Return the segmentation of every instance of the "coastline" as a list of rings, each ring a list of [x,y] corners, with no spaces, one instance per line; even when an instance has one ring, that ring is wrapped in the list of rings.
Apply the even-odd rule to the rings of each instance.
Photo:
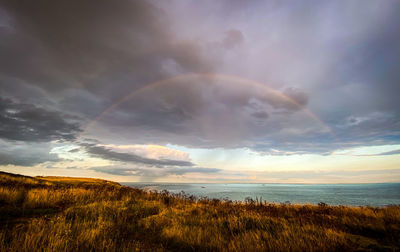
[[[315,251],[344,250],[348,251],[365,250],[398,250],[400,246],[400,206],[368,207],[331,206],[326,204],[312,205],[274,204],[256,200],[249,200],[242,202],[221,201],[216,199],[199,199],[183,194],[172,195],[168,192],[149,192],[124,186],[114,182],[96,179],[55,177],[30,177],[4,173],[0,173],[0,223],[1,251],[50,250],[82,251],[86,250],[127,251],[137,250],[222,251],[284,251],[288,250]]]

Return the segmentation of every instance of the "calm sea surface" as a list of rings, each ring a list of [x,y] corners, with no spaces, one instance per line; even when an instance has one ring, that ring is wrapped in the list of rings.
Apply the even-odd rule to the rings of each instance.
[[[121,183],[131,187],[148,190],[167,190],[172,193],[178,193],[183,191],[187,194],[202,197],[236,200],[242,201],[249,197],[254,199],[257,197],[268,202],[281,203],[309,203],[316,204],[323,202],[330,205],[377,206],[383,206],[393,204],[400,205],[400,183],[362,184],[209,184],[167,183]]]

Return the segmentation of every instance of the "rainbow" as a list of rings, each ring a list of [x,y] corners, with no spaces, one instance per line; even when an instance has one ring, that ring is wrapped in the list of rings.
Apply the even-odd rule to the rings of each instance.
[[[221,74],[213,73],[193,73],[189,74],[185,74],[179,75],[172,77],[166,78],[152,82],[140,88],[134,90],[125,96],[118,100],[110,106],[88,123],[84,129],[78,137],[78,139],[83,135],[97,122],[103,117],[121,104],[135,96],[149,89],[164,85],[172,85],[179,81],[189,81],[198,78],[213,80],[220,80],[225,81],[236,84],[243,85],[249,85],[255,87],[261,88],[282,99],[292,104],[305,112],[308,116],[314,120],[326,129],[330,134],[336,138],[336,136],[333,130],[308,108],[300,104],[296,101],[290,97],[277,90],[267,86],[259,82],[232,75]]]

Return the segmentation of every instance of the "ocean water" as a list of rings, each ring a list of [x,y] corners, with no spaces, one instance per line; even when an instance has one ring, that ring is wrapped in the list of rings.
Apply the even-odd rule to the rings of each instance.
[[[258,198],[273,203],[296,203],[303,204],[307,203],[316,204],[323,202],[330,205],[373,206],[400,205],[400,183],[361,184],[228,184],[168,183],[121,183],[127,186],[147,190],[154,190],[159,191],[166,190],[172,193],[178,193],[183,191],[187,194],[199,197],[204,197],[222,199],[227,199],[235,201],[242,201],[249,197],[254,199]]]

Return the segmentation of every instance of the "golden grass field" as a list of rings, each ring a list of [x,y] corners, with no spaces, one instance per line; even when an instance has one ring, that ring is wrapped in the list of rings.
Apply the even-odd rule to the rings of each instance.
[[[0,251],[195,251],[376,251],[400,251],[400,206],[377,207],[354,207],[318,205],[303,205],[269,204],[264,202],[248,201],[246,203],[199,199],[182,194],[178,195],[171,195],[167,192],[160,193],[148,192],[123,186],[117,183],[96,179],[52,177],[30,177],[0,172]]]

